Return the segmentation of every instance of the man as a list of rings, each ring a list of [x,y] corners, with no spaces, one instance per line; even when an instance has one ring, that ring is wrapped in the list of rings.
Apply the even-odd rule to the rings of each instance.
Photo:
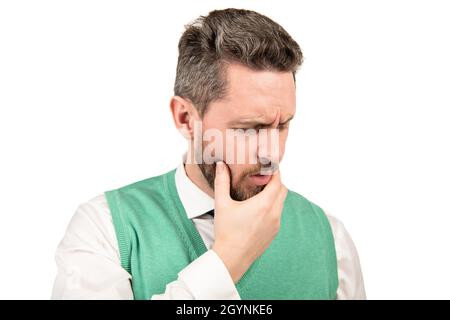
[[[52,298],[71,299],[340,299],[365,299],[365,292],[357,252],[347,232],[337,219],[324,213],[321,208],[283,185],[278,165],[283,157],[290,123],[296,112],[295,74],[302,61],[302,53],[298,45],[282,27],[268,18],[253,11],[228,9],[211,12],[188,25],[179,42],[179,54],[174,93],[170,106],[175,125],[189,143],[188,151],[179,167],[167,173],[106,192],[81,205],[76,212],[56,253],[58,271]]]

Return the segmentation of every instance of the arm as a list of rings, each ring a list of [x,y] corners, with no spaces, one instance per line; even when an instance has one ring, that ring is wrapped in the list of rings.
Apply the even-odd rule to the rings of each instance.
[[[227,269],[222,261],[219,257],[213,250],[209,250],[186,267],[180,272],[177,280],[167,285],[165,293],[153,296],[151,300],[178,300],[182,299],[189,300],[193,299],[212,300],[240,300],[239,294]]]
[[[134,299],[130,284],[131,276],[121,266],[111,216],[106,214],[107,206],[105,201],[99,196],[79,206],[71,220],[65,234],[56,251],[57,274],[53,289],[52,299]]]

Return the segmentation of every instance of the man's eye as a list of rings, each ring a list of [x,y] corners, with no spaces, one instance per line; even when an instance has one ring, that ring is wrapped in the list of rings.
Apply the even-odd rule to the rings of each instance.
[[[265,128],[264,126],[254,126],[256,127],[244,128],[230,128],[233,130],[248,131],[258,131]],[[282,124],[277,127],[277,129],[282,130],[287,129],[289,125],[290,124]]]

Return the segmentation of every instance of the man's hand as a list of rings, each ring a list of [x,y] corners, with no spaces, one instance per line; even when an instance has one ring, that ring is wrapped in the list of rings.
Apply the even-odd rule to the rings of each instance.
[[[251,265],[268,247],[279,231],[283,205],[288,189],[281,183],[279,169],[274,172],[270,181],[260,193],[244,201],[235,201],[230,196],[230,176],[228,167],[222,162],[217,162],[216,167],[215,190],[215,242],[212,248],[223,261],[235,283],[237,283]]]

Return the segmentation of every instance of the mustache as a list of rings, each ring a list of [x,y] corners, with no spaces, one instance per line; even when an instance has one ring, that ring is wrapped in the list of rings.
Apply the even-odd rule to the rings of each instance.
[[[268,161],[267,164],[261,164],[261,163],[255,166],[244,171],[241,175],[242,178],[249,176],[256,175],[272,175],[278,168],[280,163],[272,161]],[[210,166],[212,166],[212,170],[215,174],[216,168],[216,161]],[[224,163],[228,166],[228,165],[225,161]]]
[[[254,168],[251,168],[247,170],[243,173],[243,176],[262,175],[270,175],[274,173],[278,168],[278,164],[274,162],[269,163],[271,164],[263,165],[259,165]]]

